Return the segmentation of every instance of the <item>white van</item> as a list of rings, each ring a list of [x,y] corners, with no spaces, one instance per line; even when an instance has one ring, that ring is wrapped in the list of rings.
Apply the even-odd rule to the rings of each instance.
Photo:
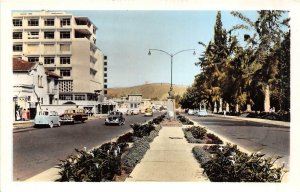
[[[46,111],[39,111],[36,115],[34,121],[34,127],[37,127],[39,125],[49,125],[50,128],[53,128],[54,125],[57,125],[59,128],[61,125],[61,120],[57,112],[55,111],[50,111],[44,110]]]

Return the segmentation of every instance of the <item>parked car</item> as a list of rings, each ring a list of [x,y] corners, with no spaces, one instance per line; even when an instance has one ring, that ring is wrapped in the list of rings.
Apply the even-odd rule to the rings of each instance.
[[[73,108],[65,110],[65,112],[60,116],[62,124],[63,123],[76,123],[74,122],[78,121],[83,123],[86,120],[88,119],[88,114],[85,113],[84,109],[76,108]]]
[[[110,112],[110,113],[106,119],[105,120],[105,125],[109,125],[113,124],[120,125],[125,124],[125,118],[123,116],[122,112],[120,112],[112,111],[114,112]]]
[[[36,127],[40,125],[49,125],[50,128],[53,128],[55,124],[56,125],[59,127],[61,126],[61,120],[57,112],[55,111],[50,111],[44,110],[46,111],[39,111],[36,115],[34,121],[34,127]]]
[[[188,112],[189,115],[194,115],[194,113],[195,113],[193,109],[189,109]]]
[[[207,109],[203,109],[199,110],[200,111],[196,114],[199,116],[204,116],[204,117],[208,115],[207,111],[205,110]]]
[[[145,108],[145,112],[144,116],[153,116],[153,112],[151,108],[147,108],[146,110]]]

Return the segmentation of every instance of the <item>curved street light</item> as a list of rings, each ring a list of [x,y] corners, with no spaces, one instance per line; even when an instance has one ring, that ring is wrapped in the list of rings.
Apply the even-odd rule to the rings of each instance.
[[[170,56],[171,60],[171,84],[169,94],[168,100],[169,98],[171,103],[172,101],[172,108],[169,110],[168,108],[169,115],[169,119],[171,120],[171,116],[174,120],[176,119],[175,108],[175,104],[174,100],[175,94],[173,90],[172,76],[173,66],[173,57],[178,54],[183,52],[190,51],[194,51],[193,54],[194,55],[196,55],[195,49],[185,49],[177,52],[173,54],[171,53],[169,53],[163,50],[157,49],[149,49],[148,55],[150,56],[151,55],[151,51],[155,51],[162,52]],[[172,113],[170,113],[172,110],[173,115],[170,115]]]
[[[177,52],[173,54],[171,53],[169,53],[163,50],[157,49],[149,49],[148,55],[150,56],[151,55],[151,51],[157,51],[162,52],[170,56],[171,60],[171,85],[169,94],[171,98],[172,96],[170,95],[173,89],[172,77],[173,75],[172,76],[173,66],[173,57],[178,54],[183,52],[190,51],[194,51],[193,54],[194,55],[196,55],[195,49],[185,49]]]

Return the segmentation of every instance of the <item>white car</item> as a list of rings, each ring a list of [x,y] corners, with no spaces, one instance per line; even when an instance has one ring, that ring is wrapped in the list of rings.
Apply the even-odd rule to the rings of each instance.
[[[195,113],[193,109],[189,109],[188,112],[189,115],[194,115],[194,113]]]
[[[55,111],[50,111],[44,110],[46,111],[39,111],[36,115],[34,121],[34,127],[37,127],[39,125],[49,125],[50,128],[53,128],[55,124],[56,125],[59,127],[61,126],[61,120],[57,112]]]
[[[207,109],[203,109],[199,110],[200,111],[196,114],[199,116],[204,116],[204,117],[208,115],[207,111],[205,110]]]

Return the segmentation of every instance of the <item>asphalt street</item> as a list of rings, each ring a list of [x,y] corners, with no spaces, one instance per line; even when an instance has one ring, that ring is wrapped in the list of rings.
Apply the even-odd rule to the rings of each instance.
[[[144,122],[159,115],[155,113],[153,117],[145,117],[141,115],[125,116],[126,121],[124,126],[108,126],[104,125],[104,119],[89,120],[84,123],[80,123],[72,125],[64,125],[60,127],[48,128],[30,128],[26,131],[16,132],[13,135],[13,177],[15,181],[20,181],[25,180],[58,164],[60,160],[64,159],[70,154],[75,153],[74,148],[81,149],[85,148],[90,149],[100,145],[131,130],[130,124],[139,122],[140,123]]]
[[[226,137],[238,145],[250,151],[255,152],[259,151],[269,156],[281,156],[284,157],[277,162],[284,163],[289,168],[290,146],[290,128],[281,126],[248,121],[233,119],[220,116],[218,117],[214,116],[202,117],[192,116],[188,116],[188,117],[204,126],[218,134],[222,135]]]

